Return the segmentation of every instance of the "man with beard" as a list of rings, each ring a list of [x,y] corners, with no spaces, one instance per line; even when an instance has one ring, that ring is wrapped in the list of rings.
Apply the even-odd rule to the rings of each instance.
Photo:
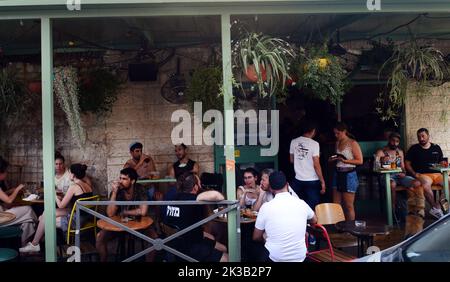
[[[430,214],[437,218],[443,217],[443,213],[439,203],[434,200],[433,193],[431,186],[434,185],[443,185],[443,177],[441,173],[435,171],[430,167],[443,161],[443,154],[439,145],[431,143],[429,132],[426,128],[420,128],[417,132],[418,143],[411,146],[407,153],[405,165],[409,174],[419,180],[422,184],[426,200],[431,204]]]
[[[134,169],[137,173],[139,178],[150,178],[152,173],[156,172],[155,164],[151,156],[143,154],[143,147],[142,143],[138,142],[133,142],[130,146],[130,154],[132,158],[125,163],[124,168],[130,167]]]
[[[110,201],[147,201],[147,196],[143,187],[136,183],[138,176],[135,170],[131,168],[125,168],[120,171],[120,176],[118,181],[114,181],[110,197]],[[146,204],[126,206],[111,204],[107,206],[106,213],[108,217],[112,217],[116,215],[120,215],[126,217],[131,216],[138,217],[147,215],[148,206]],[[100,261],[105,262],[107,259],[107,243],[120,234],[122,232],[114,232],[105,230],[101,230],[97,235],[96,246],[100,257]],[[151,226],[150,227],[140,232],[152,238],[157,238],[157,235]],[[154,250],[146,255],[146,261],[152,261],[154,257]]]
[[[402,186],[406,188],[416,188],[420,185],[420,181],[416,180],[412,177],[406,175],[405,165],[404,158],[404,154],[403,150],[399,148],[400,140],[400,133],[392,132],[389,136],[387,145],[381,149],[377,150],[376,156],[377,160],[382,163],[387,162],[395,162],[397,168],[401,168],[402,172],[401,173],[393,174],[391,176],[391,186],[392,204],[395,211],[396,199],[396,195],[395,188],[398,186]]]
[[[178,160],[177,162],[173,163],[174,164],[169,167],[169,176],[173,177],[177,179],[182,175],[187,172],[191,172],[197,175],[199,174],[199,164],[194,161],[190,159],[189,158],[187,152],[187,146],[182,143],[180,144],[175,145],[175,153]]]

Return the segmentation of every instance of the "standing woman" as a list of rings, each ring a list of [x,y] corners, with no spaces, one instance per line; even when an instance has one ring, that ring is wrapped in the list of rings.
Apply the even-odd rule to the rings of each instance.
[[[355,218],[354,204],[355,194],[359,184],[355,166],[363,164],[363,159],[361,149],[359,145],[348,132],[348,127],[343,123],[341,122],[336,124],[333,130],[337,140],[336,145],[336,155],[331,157],[329,161],[332,162],[336,161],[336,170],[333,179],[333,202],[336,203],[341,204],[343,207],[346,220],[354,220]]]
[[[78,199],[93,196],[93,191],[91,185],[82,179],[85,179],[87,166],[78,163],[70,165],[70,178],[72,182],[67,192],[61,200],[57,195],[56,200],[57,207],[56,212],[56,227],[60,228],[64,231],[67,231],[68,225],[68,219],[72,207]],[[40,247],[39,243],[44,236],[44,217],[42,214],[39,218],[39,224],[33,240],[24,247],[19,249],[19,251],[25,253],[40,252]]]

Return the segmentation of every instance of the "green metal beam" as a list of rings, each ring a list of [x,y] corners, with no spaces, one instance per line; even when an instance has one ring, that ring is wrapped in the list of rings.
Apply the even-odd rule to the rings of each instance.
[[[223,14],[221,17],[222,54],[223,72],[224,111],[225,119],[225,139],[226,177],[226,194],[228,200],[236,200],[235,164],[234,149],[234,113],[233,104],[232,81],[232,68],[231,45],[231,21],[230,14]],[[228,243],[229,257],[230,261],[235,262],[240,261],[240,226],[237,226],[238,218],[240,215],[235,208],[228,215]]]
[[[45,224],[45,256],[47,262],[56,262],[56,225],[55,202],[54,165],[54,131],[53,98],[53,64],[52,41],[52,20],[46,17],[41,17],[41,56],[42,68],[41,72],[42,78],[42,126],[43,148],[43,163],[44,185],[44,200],[45,208],[44,212]]]
[[[276,14],[320,14],[359,13],[413,13],[434,12],[441,13],[450,12],[450,6],[447,0],[411,0],[406,3],[402,0],[382,0],[381,11],[369,11],[364,0],[334,0],[322,1],[318,0],[312,1],[273,1],[252,1],[214,2],[210,1],[196,2],[183,1],[183,3],[177,3],[174,1],[164,3],[144,4],[126,4],[125,1],[116,1],[112,4],[94,5],[82,5],[81,11],[70,11],[66,9],[65,5],[53,6],[19,7],[21,6],[1,8],[0,19],[17,19],[38,18],[42,16],[53,18],[107,17],[123,17],[128,16],[132,17],[167,16],[212,15],[219,15],[223,13],[233,15]]]

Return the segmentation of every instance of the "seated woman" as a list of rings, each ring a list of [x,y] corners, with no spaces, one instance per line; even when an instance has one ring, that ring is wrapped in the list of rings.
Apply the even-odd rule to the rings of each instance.
[[[5,225],[2,225],[2,227],[6,226],[19,225],[22,230],[22,234],[21,239],[22,245],[25,244],[26,240],[34,233],[35,229],[35,222],[38,220],[34,212],[30,206],[25,206],[9,207],[9,204],[13,203],[16,198],[24,187],[23,183],[14,188],[8,190],[5,182],[7,175],[7,169],[9,165],[7,161],[0,156],[0,211],[4,211],[12,213],[16,216],[15,220]]]
[[[237,200],[239,200],[241,208],[253,208],[259,196],[260,190],[261,192],[259,185],[256,184],[258,179],[258,175],[257,171],[253,168],[248,168],[244,170],[244,181],[245,185],[237,187]]]
[[[72,183],[67,192],[62,200],[58,197],[56,199],[56,203],[58,207],[56,210],[56,226],[64,231],[66,231],[68,227],[68,221],[71,209],[77,200],[81,198],[90,197],[94,194],[91,186],[83,180],[85,178],[87,166],[80,164],[73,164],[70,168]],[[40,247],[39,243],[44,236],[44,217],[42,214],[39,218],[39,224],[33,240],[24,247],[19,249],[20,252],[28,253],[31,252],[40,252]]]

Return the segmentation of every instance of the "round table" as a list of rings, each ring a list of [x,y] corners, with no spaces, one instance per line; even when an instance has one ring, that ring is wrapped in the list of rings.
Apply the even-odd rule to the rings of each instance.
[[[3,225],[5,225],[15,220],[16,218],[15,214],[8,212],[0,212],[0,226]]]
[[[127,222],[122,222],[120,216],[115,216],[111,217],[111,219],[124,225],[131,229],[136,230],[141,230],[145,229],[149,227],[153,224],[153,219],[147,216],[143,216],[140,221],[138,221],[134,219],[132,219]],[[103,220],[98,220],[97,222],[97,226],[102,229],[104,230],[116,232],[121,232],[125,231],[123,229]]]
[[[358,258],[364,255],[368,247],[373,246],[373,240],[374,236],[379,235],[387,235],[390,233],[389,229],[386,225],[374,224],[368,224],[364,227],[356,226],[355,224],[355,220],[351,221],[341,221],[335,224],[337,230],[349,233],[358,238]]]
[[[129,257],[134,251],[134,241],[128,236],[123,235],[131,235],[125,231],[121,228],[114,225],[104,220],[97,220],[97,226],[102,229],[107,231],[116,232],[120,232],[119,242],[118,249],[120,249],[119,254],[121,258],[125,258],[125,253],[127,253]],[[143,230],[149,228],[153,223],[153,218],[146,216],[144,216],[138,221],[134,219],[131,219],[127,222],[122,222],[120,216],[114,216],[110,218],[124,225],[131,229],[136,230]],[[126,251],[124,246],[128,246]]]

